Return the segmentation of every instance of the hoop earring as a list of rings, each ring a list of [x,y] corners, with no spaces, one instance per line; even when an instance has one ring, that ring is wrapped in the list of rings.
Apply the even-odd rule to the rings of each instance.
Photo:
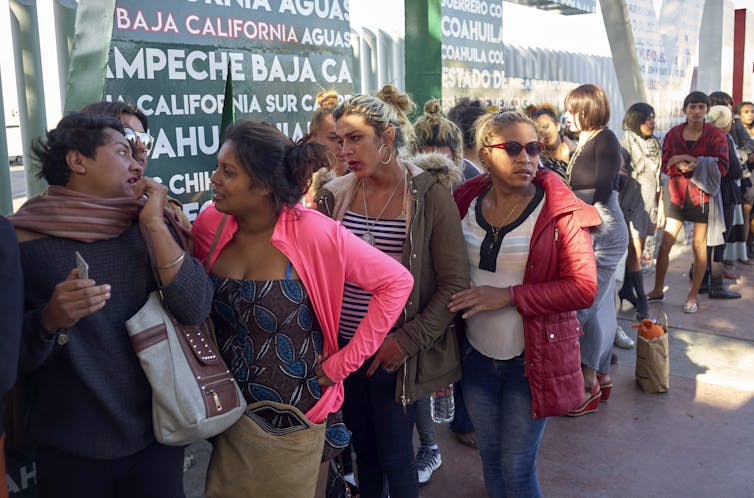
[[[388,148],[389,152],[389,157],[387,158],[388,159],[383,161],[382,157],[382,153],[383,147],[387,147],[386,143],[382,143],[379,148],[378,151],[378,160],[379,160],[381,164],[385,165],[389,163],[392,159],[393,154],[392,150]]]

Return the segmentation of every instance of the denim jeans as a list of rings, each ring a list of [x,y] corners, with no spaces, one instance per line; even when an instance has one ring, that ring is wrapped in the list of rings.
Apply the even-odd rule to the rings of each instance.
[[[536,471],[536,458],[547,419],[532,420],[531,415],[531,393],[528,381],[524,374],[524,361],[522,356],[508,360],[495,360],[485,356],[466,343],[463,356],[463,371],[464,393],[467,408],[477,434],[477,443],[482,460],[486,491],[490,498],[510,498],[541,497]]]
[[[419,494],[418,479],[412,438],[415,418],[415,404],[407,406],[405,412],[403,406],[395,401],[395,392],[397,376],[402,374],[402,367],[396,373],[389,373],[380,366],[371,378],[366,378],[366,372],[374,358],[370,358],[344,381],[345,397],[343,408],[344,421],[352,433],[352,442],[357,458],[356,465],[361,498],[386,498],[388,494],[392,498],[417,498]]]
[[[435,428],[435,423],[432,417],[430,396],[427,396],[420,399],[415,402],[416,408],[415,422],[420,444],[421,447],[428,448],[437,444]]]

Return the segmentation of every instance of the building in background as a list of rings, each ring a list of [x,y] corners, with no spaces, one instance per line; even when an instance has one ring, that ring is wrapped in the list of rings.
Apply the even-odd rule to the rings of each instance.
[[[157,139],[150,163],[150,173],[163,179],[175,196],[186,202],[188,217],[193,218],[208,198],[208,176],[219,141],[221,104],[228,73],[232,76],[236,115],[273,122],[294,139],[304,134],[314,105],[312,97],[323,88],[335,87],[343,95],[372,92],[388,82],[410,92],[420,104],[428,98],[442,98],[446,108],[462,96],[476,96],[505,109],[549,102],[561,109],[564,97],[574,86],[587,82],[599,84],[610,94],[613,117],[611,127],[617,131],[625,108],[637,100],[646,100],[657,108],[659,130],[667,129],[682,119],[681,100],[691,89],[729,91],[738,99],[753,99],[754,33],[754,0],[479,0],[471,3],[452,0],[323,0],[294,2],[279,0],[206,0],[149,2],[145,0],[0,0],[0,42],[15,49],[0,51],[0,70],[5,137],[0,134],[0,152],[15,160],[27,140],[19,131],[56,123],[66,106],[66,77],[73,32],[64,15],[113,4],[112,42],[107,38],[101,96],[105,98],[133,100],[149,114],[151,132]],[[18,46],[36,37],[40,69],[23,69],[26,79],[17,77],[21,50],[33,54],[34,47]],[[37,31],[18,35],[18,9],[35,12]],[[42,101],[31,127],[17,96],[29,102]],[[6,185],[8,172],[0,166],[0,197],[4,211],[11,210]],[[25,192],[15,180],[13,194],[18,205]],[[86,90],[88,82],[72,86],[74,92]],[[14,180],[24,173],[16,167],[12,173]],[[30,81],[42,82],[39,89],[30,88]],[[30,192],[41,187],[29,181]]]

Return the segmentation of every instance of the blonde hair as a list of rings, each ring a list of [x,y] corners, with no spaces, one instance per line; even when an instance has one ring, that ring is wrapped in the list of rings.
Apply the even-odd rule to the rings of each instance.
[[[475,123],[476,131],[476,142],[478,151],[487,146],[492,145],[491,140],[492,136],[499,136],[503,134],[505,129],[511,125],[519,123],[530,125],[536,134],[535,123],[523,113],[516,111],[505,111],[493,114],[490,113],[480,116]]]
[[[317,134],[323,118],[329,115],[332,115],[338,103],[339,94],[333,89],[320,92],[315,96],[315,101],[319,107],[314,112],[311,119],[310,126],[309,137]]]
[[[360,95],[355,96],[337,106],[333,113],[335,121],[346,115],[358,115],[363,117],[366,123],[374,129],[377,136],[382,137],[390,124],[395,130],[394,146],[400,156],[407,157],[413,155],[416,151],[415,137],[413,128],[407,116],[415,110],[416,106],[409,96],[402,93],[393,86],[388,84],[382,87],[376,96]]]
[[[452,155],[451,160],[458,166],[462,165],[463,155],[463,135],[459,127],[441,114],[441,108],[439,100],[428,100],[424,107],[424,114],[415,122],[414,127],[416,138],[416,145],[419,150],[426,146],[433,147],[449,147]]]

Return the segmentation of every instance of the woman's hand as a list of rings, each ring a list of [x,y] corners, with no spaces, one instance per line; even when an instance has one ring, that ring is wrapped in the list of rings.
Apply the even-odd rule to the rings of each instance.
[[[389,335],[383,342],[367,372],[367,377],[371,377],[380,365],[386,370],[391,373],[397,370],[406,361],[407,356],[396,339]]]
[[[329,358],[329,356],[326,352],[322,354],[318,355],[316,360],[317,366],[315,372],[319,386],[322,387],[330,387],[335,384],[327,375],[324,371],[322,366],[323,362]]]
[[[511,304],[510,288],[502,288],[490,286],[473,286],[469,288],[452,295],[448,305],[449,311],[456,312],[462,309],[466,309],[466,312],[461,317],[465,319],[481,311],[501,309]]]
[[[147,197],[146,203],[139,214],[139,222],[143,224],[148,228],[164,225],[164,209],[166,204],[168,188],[149,177],[143,177],[134,184],[134,196],[137,200],[143,196]]]
[[[54,332],[60,329],[73,327],[79,320],[95,312],[104,307],[106,302],[110,297],[110,285],[101,285],[97,286],[93,280],[85,280],[78,278],[78,270],[73,268],[65,280],[57,284],[50,300],[42,311],[41,316],[42,327],[48,332]]]
[[[680,155],[675,155],[671,157],[668,161],[668,166],[673,166],[678,164],[676,163],[694,163],[696,160],[696,158],[687,154],[678,154]]]
[[[692,172],[695,168],[696,163],[694,162],[681,162],[676,164],[676,166],[678,170],[682,173],[687,173]]]
[[[664,202],[663,197],[661,192],[658,201],[658,205],[657,220],[655,228],[658,229],[664,229],[666,222],[666,217],[664,211]]]

